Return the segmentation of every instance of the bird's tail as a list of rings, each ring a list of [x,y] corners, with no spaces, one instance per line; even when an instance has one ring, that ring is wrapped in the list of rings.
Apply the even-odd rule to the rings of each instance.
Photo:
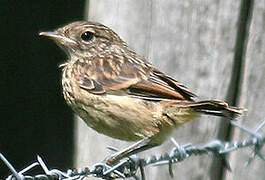
[[[163,102],[166,103],[162,106],[166,108],[165,109],[162,114],[166,116],[165,120],[166,119],[171,121],[166,121],[168,124],[177,126],[189,121],[193,119],[199,115],[197,114],[205,114],[223,117],[225,117],[229,119],[233,119],[237,116],[241,115],[247,110],[243,108],[229,106],[228,104],[222,101],[212,100],[207,100],[205,101],[200,101],[196,102],[192,101],[177,101]],[[198,112],[196,113],[193,112]]]
[[[207,101],[191,102],[186,104],[186,106],[188,106],[195,110],[195,111],[200,113],[212,115],[224,117],[232,119],[236,117],[237,116],[241,115],[247,110],[243,108],[230,106],[226,103],[222,101],[212,100],[205,100]]]

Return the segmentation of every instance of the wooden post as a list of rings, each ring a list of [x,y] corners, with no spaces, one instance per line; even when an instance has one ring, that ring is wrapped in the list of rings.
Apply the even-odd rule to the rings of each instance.
[[[125,0],[121,1],[117,0],[91,0],[87,3],[88,19],[92,21],[97,21],[110,27],[116,32],[137,52],[145,57],[161,70],[187,86],[199,96],[199,99],[217,99],[224,100],[227,94],[233,71],[234,49],[236,42],[238,23],[238,19],[240,8],[240,1],[231,1],[227,0],[219,1],[187,1],[169,0],[159,1]],[[251,111],[250,115],[244,119],[251,124],[256,124],[262,117],[264,107],[262,90],[265,86],[263,76],[265,66],[262,66],[263,41],[262,24],[263,20],[261,15],[265,7],[256,5],[256,15],[258,16],[252,25],[252,30],[250,38],[254,38],[249,43],[247,57],[246,71],[252,71],[245,74],[242,101],[243,106],[251,109],[255,107],[255,111]],[[129,144],[127,143],[115,140],[99,134],[89,128],[79,119],[76,128],[76,167],[82,167],[87,166],[102,160],[110,153],[106,148],[107,144],[122,149]],[[203,143],[216,138],[218,133],[220,119],[212,117],[204,116],[177,129],[172,135],[180,144],[185,144],[190,142],[196,144]],[[198,157],[192,157],[172,167],[176,176],[175,179],[207,179],[211,178],[212,164],[212,160],[211,156],[202,156]],[[147,179],[170,179],[167,166],[161,168],[151,167],[146,168]],[[174,145],[168,141],[161,146],[140,154],[145,157],[158,153],[168,152]],[[236,169],[236,175],[244,168],[243,163],[237,164],[233,162],[232,169]],[[253,59],[257,59],[254,63],[258,65],[259,70],[254,69]],[[259,96],[260,102],[254,103]],[[250,171],[253,177],[256,171]],[[251,96],[256,92],[258,96]],[[260,169],[261,175],[265,172]],[[254,46],[258,46],[258,51]],[[243,98],[247,96],[250,98]]]
[[[258,124],[265,120],[265,105],[264,101],[265,93],[265,62],[264,58],[265,46],[265,36],[264,34],[265,30],[264,25],[265,19],[264,15],[265,9],[265,5],[264,0],[260,1],[255,1],[253,8],[252,20],[250,22],[250,26],[248,34],[248,41],[246,50],[245,55],[245,68],[244,72],[242,90],[241,101],[241,105],[248,109],[247,117],[244,117],[242,121],[238,122],[251,129],[254,131],[257,128]],[[226,179],[264,179],[265,173],[265,162],[257,156],[250,165],[246,167],[244,166],[248,160],[253,154],[253,148],[249,148],[242,150],[238,151],[231,154],[230,159],[231,165],[233,168],[231,173],[226,173]],[[250,137],[247,133],[237,129],[235,129],[234,140]],[[262,128],[259,132],[264,135],[265,131],[265,128]],[[264,147],[262,152],[260,152],[264,154]]]

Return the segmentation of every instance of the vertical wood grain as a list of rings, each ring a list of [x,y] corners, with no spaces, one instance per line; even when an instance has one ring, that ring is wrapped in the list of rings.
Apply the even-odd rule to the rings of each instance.
[[[240,1],[231,1],[189,0],[185,1],[169,0],[159,1],[125,0],[121,1],[117,0],[90,0],[88,4],[88,19],[100,22],[110,27],[120,35],[128,44],[140,54],[144,56],[161,70],[183,83],[200,96],[199,99],[225,99],[231,76],[234,53],[234,48],[237,30],[237,23]],[[108,155],[107,144],[120,148],[126,147],[128,143],[123,142],[106,137],[98,134],[84,125],[82,121],[78,119],[76,135],[76,166],[83,167],[101,161]],[[204,116],[177,129],[172,136],[181,144],[185,144],[189,142],[196,144],[203,143],[216,138],[218,128],[219,118]],[[192,157],[174,166],[175,179],[209,179],[212,160],[210,156],[202,156],[200,157]],[[167,169],[167,167],[146,167],[147,179],[170,179]],[[168,152],[172,145],[168,140],[162,146],[141,154],[145,157],[152,154],[159,153]]]
[[[264,120],[265,114],[265,101],[264,103],[265,92],[265,33],[264,35],[265,29],[265,1],[261,0],[254,3],[252,18],[249,31],[249,38],[246,51],[245,66],[243,83],[242,87],[241,104],[248,109],[247,115],[242,121],[238,122],[251,129],[255,130],[259,123]],[[250,165],[246,167],[244,166],[247,161],[249,157],[251,157],[253,151],[249,148],[247,149],[241,150],[234,153],[230,157],[231,166],[233,166],[232,173],[227,173],[226,179],[255,179],[260,180],[264,179],[265,175],[265,162],[258,157],[257,156]],[[249,137],[248,134],[236,129],[234,135],[234,140],[241,139]],[[265,127],[259,132],[264,135],[265,131]],[[265,154],[264,147],[261,151],[261,153]]]
[[[239,14],[237,18],[237,28],[236,39],[234,47],[234,54],[231,78],[229,85],[229,88],[227,92],[226,99],[227,103],[233,106],[238,106],[239,104],[242,87],[242,79],[244,73],[245,57],[247,46],[248,40],[249,26],[251,22],[252,18],[253,7],[254,1],[250,0],[241,0]],[[217,180],[223,180],[225,176],[229,171],[227,167],[227,162],[224,161],[230,155],[225,155],[223,156],[219,156],[215,157],[212,165],[211,178]],[[217,138],[224,141],[231,141],[234,131],[234,127],[230,123],[226,123],[223,120],[219,125],[219,130]]]

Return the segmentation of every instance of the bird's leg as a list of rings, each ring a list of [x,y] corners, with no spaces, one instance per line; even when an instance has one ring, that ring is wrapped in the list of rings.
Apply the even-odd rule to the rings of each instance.
[[[152,145],[148,144],[151,140],[151,138],[149,137],[147,138],[145,138],[124,149],[113,154],[109,157],[106,160],[106,164],[110,165],[115,163],[121,159],[125,157],[127,157],[134,154],[138,153],[153,147],[157,145]]]

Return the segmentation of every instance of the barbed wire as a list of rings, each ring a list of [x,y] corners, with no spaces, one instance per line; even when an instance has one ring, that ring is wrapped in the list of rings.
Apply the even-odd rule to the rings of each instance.
[[[255,156],[257,156],[265,161],[265,157],[260,151],[265,142],[265,135],[260,134],[260,130],[265,126],[265,119],[263,122],[259,124],[255,130],[251,130],[248,128],[238,124],[234,121],[231,121],[232,125],[249,134],[251,137],[240,141],[228,142],[217,140],[213,140],[209,142],[204,145],[198,146],[193,145],[190,143],[182,145],[178,144],[175,139],[171,138],[171,140],[174,146],[169,153],[153,155],[146,158],[140,158],[136,155],[131,156],[120,160],[117,164],[110,166],[104,163],[98,163],[91,166],[80,169],[70,169],[66,172],[56,169],[49,169],[40,156],[37,156],[37,162],[35,162],[24,169],[18,172],[15,169],[0,152],[0,159],[4,162],[11,172],[12,174],[7,177],[6,180],[68,180],[79,180],[83,179],[88,176],[92,176],[101,178],[106,179],[111,179],[133,177],[137,180],[140,179],[136,174],[139,169],[140,171],[141,179],[144,180],[145,178],[144,167],[151,165],[155,166],[168,165],[169,174],[173,177],[172,165],[182,161],[193,155],[211,154],[218,155],[223,155],[244,147],[253,147],[253,154],[246,163],[247,166],[252,162]],[[36,175],[31,176],[23,174],[37,166],[40,166],[44,173]],[[114,147],[110,149],[117,151]]]

